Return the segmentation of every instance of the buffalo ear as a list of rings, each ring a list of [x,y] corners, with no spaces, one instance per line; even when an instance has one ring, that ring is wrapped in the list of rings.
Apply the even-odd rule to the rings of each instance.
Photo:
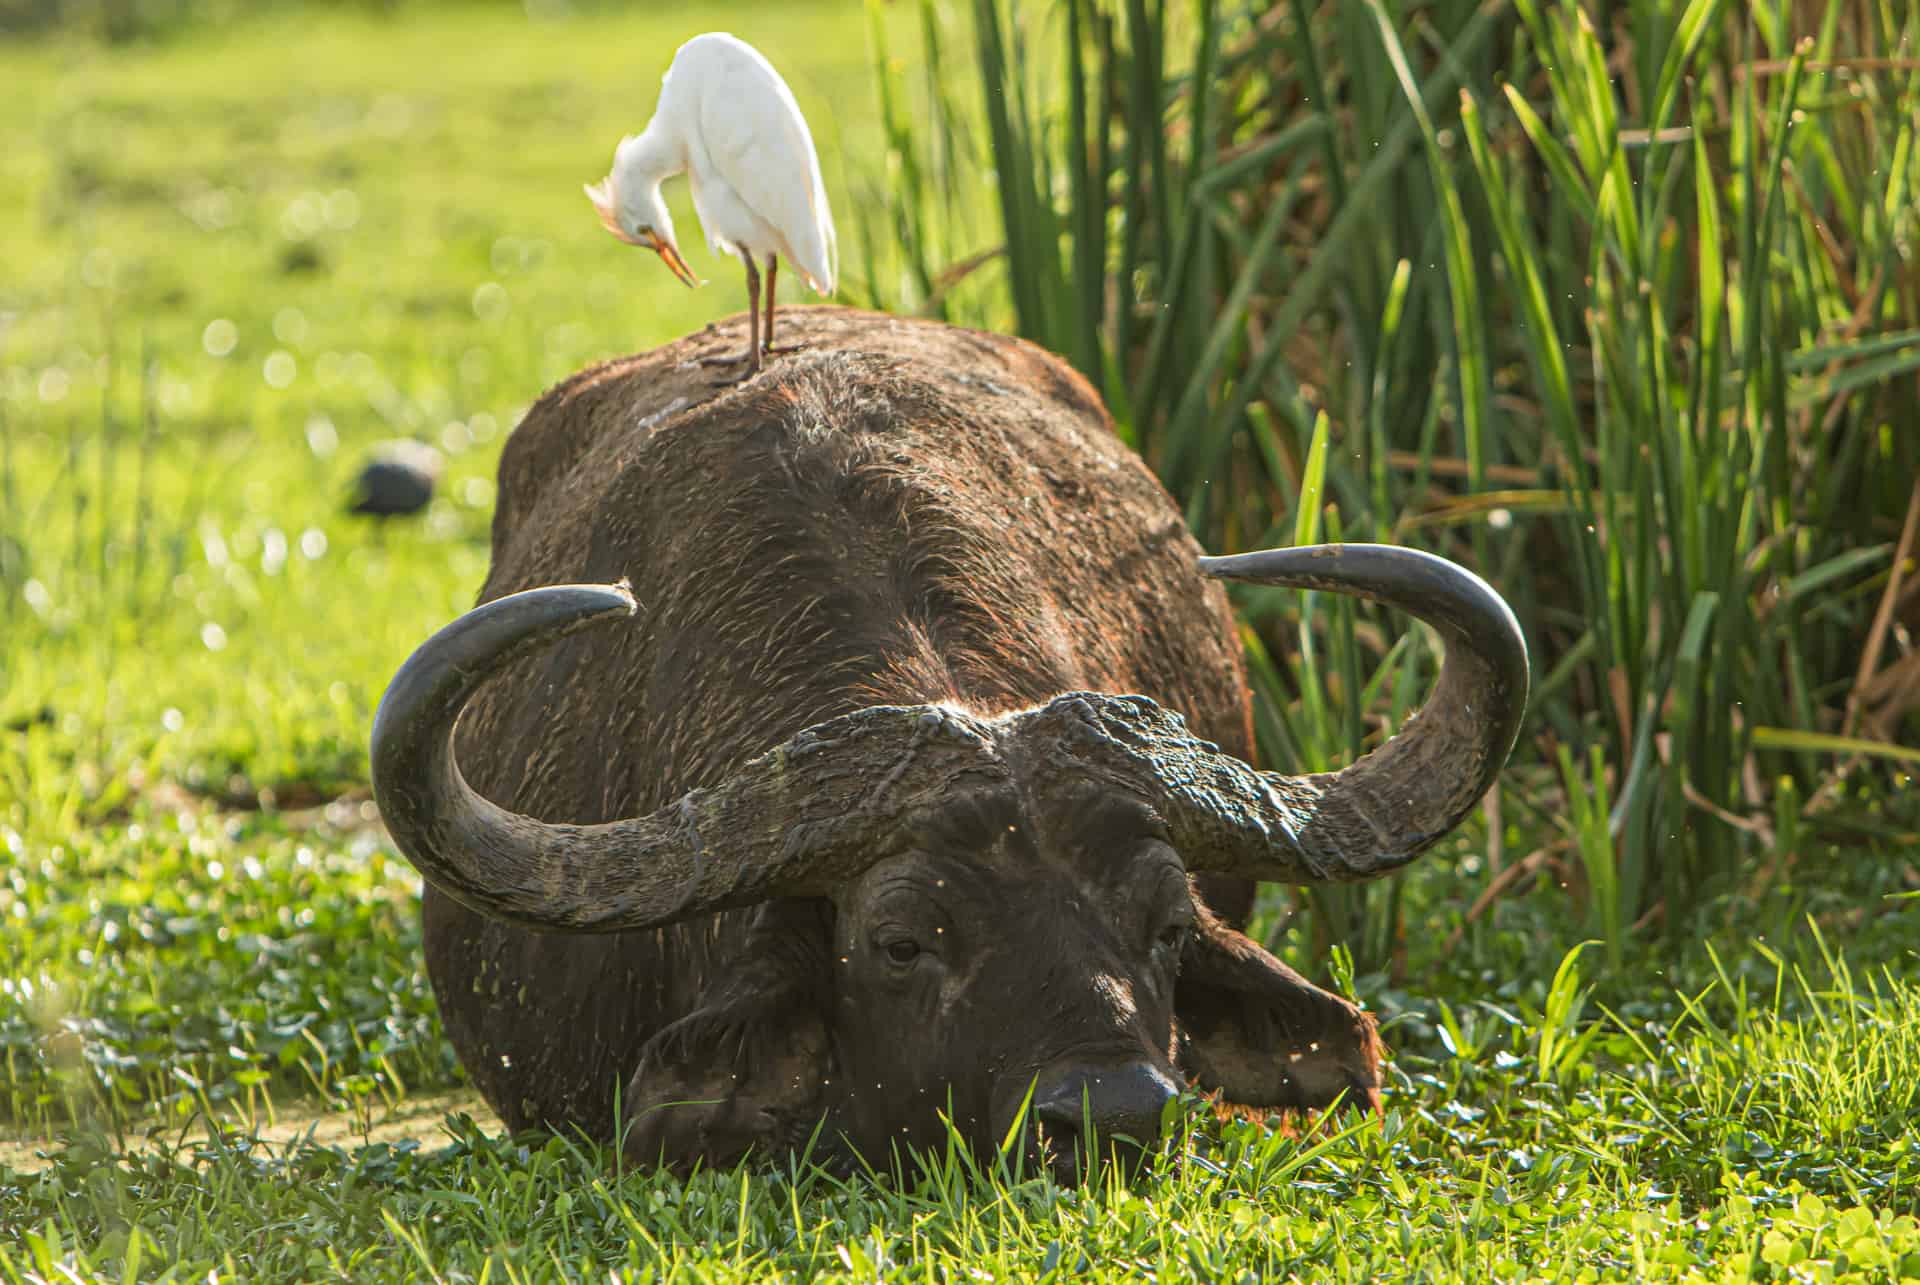
[[[703,1010],[672,1025],[649,1043],[622,1099],[622,1135],[624,1152],[637,1164],[661,1163],[683,1175],[698,1167],[728,1169],[752,1152],[761,1155],[805,1147],[825,1113],[825,1087],[832,1077],[832,1045],[826,1026],[812,1010],[780,1011]]]
[[[816,901],[778,901],[760,908],[718,982],[694,1012],[660,1031],[646,1045],[621,1101],[623,1151],[638,1164],[663,1163],[683,1175],[697,1166],[729,1169],[751,1151],[761,1154],[805,1147],[825,1116],[826,1088],[833,1078],[834,1043],[825,1012],[829,908]]]
[[[1339,1099],[1348,1105],[1378,1112],[1381,1048],[1372,1016],[1343,998],[1314,985],[1250,940],[1204,913],[1182,957],[1176,992],[1177,1057],[1188,1080],[1204,1091],[1218,1091],[1225,1104],[1256,1108],[1323,1109]]]

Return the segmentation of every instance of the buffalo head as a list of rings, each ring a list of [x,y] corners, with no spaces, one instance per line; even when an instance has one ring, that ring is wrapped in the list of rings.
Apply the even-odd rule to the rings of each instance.
[[[1191,885],[1200,872],[1294,883],[1371,879],[1407,863],[1455,827],[1491,784],[1516,738],[1529,680],[1523,639],[1505,603],[1477,577],[1432,555],[1373,545],[1282,549],[1201,562],[1209,576],[1354,594],[1413,611],[1444,639],[1445,660],[1428,706],[1388,742],[1341,772],[1294,777],[1262,772],[1190,735],[1181,717],[1142,697],[1077,691],[995,718],[941,705],[871,707],[809,727],[724,780],[650,814],[601,825],[550,824],[500,808],[469,788],[452,753],[454,723],[475,688],[509,661],[575,630],[616,625],[640,609],[624,586],[562,585],[512,594],[471,611],[424,644],[398,673],[375,719],[373,785],[394,841],[436,887],[477,911],[541,931],[593,933],[666,926],[730,908],[759,906],[751,940],[726,994],[654,1035],[624,1089],[625,1145],[645,1160],[728,1162],[752,1147],[800,1147],[817,1131],[873,1157],[895,1144],[941,1146],[949,1126],[982,1152],[1001,1142],[1022,1112],[1038,1126],[1028,1139],[1064,1176],[1076,1167],[1082,1127],[1144,1145],[1157,1138],[1164,1106],[1190,1083],[1247,1106],[1375,1105],[1378,1047],[1367,1015],[1306,981],[1212,916]]]

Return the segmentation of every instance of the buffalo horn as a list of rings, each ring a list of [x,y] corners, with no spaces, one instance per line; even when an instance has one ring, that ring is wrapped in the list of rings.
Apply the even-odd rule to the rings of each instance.
[[[628,587],[584,584],[533,588],[494,600],[464,614],[420,646],[396,674],[376,714],[370,750],[372,786],[385,823],[396,845],[436,888],[474,910],[529,927],[578,932],[610,932],[650,927],[781,896],[820,895],[900,846],[900,819],[933,806],[951,791],[1005,777],[986,722],[945,708],[874,706],[814,726],[738,768],[716,787],[694,790],[649,815],[596,825],[550,823],[500,808],[470,788],[454,759],[453,739],[458,717],[474,690],[508,663],[578,630],[631,617],[638,609]]]
[[[1297,776],[1261,772],[1189,734],[1181,717],[1139,697],[1077,694],[1055,700],[1048,717],[1074,726],[1059,742],[1087,767],[1135,788],[1157,806],[1188,868],[1290,883],[1366,880],[1408,864],[1457,826],[1491,786],[1514,745],[1526,706],[1530,674],[1525,640],[1506,602],[1480,578],[1452,562],[1423,552],[1391,546],[1350,544],[1297,547],[1200,560],[1202,573],[1218,578],[1338,592],[1405,610],[1433,626],[1445,645],[1440,675],[1426,705],[1386,742],[1341,771]]]

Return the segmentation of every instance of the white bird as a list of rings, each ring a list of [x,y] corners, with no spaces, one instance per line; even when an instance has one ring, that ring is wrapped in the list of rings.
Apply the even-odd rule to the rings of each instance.
[[[797,267],[817,294],[831,295],[838,275],[836,236],[816,152],[807,124],[787,84],[760,52],[728,33],[706,33],[681,45],[664,77],[655,113],[641,134],[621,140],[609,176],[585,189],[607,230],[622,241],[655,250],[674,274],[690,287],[700,283],[677,248],[671,219],[660,192],[662,180],[687,172],[694,206],[713,253],[730,252],[744,262],[748,284],[751,341],[746,355],[713,364],[746,363],[741,379],[758,371],[772,344],[777,271],[782,254]],[[760,334],[758,257],[767,262],[765,335]]]

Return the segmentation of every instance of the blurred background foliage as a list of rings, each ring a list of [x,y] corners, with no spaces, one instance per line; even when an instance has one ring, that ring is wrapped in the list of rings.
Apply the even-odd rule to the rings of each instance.
[[[201,34],[265,16],[281,17],[307,9],[391,17],[407,17],[429,7],[450,8],[472,7],[515,12],[535,21],[563,19],[577,14],[617,12],[622,6],[615,0],[0,0],[0,35],[90,39],[112,44],[150,42],[183,34]]]

